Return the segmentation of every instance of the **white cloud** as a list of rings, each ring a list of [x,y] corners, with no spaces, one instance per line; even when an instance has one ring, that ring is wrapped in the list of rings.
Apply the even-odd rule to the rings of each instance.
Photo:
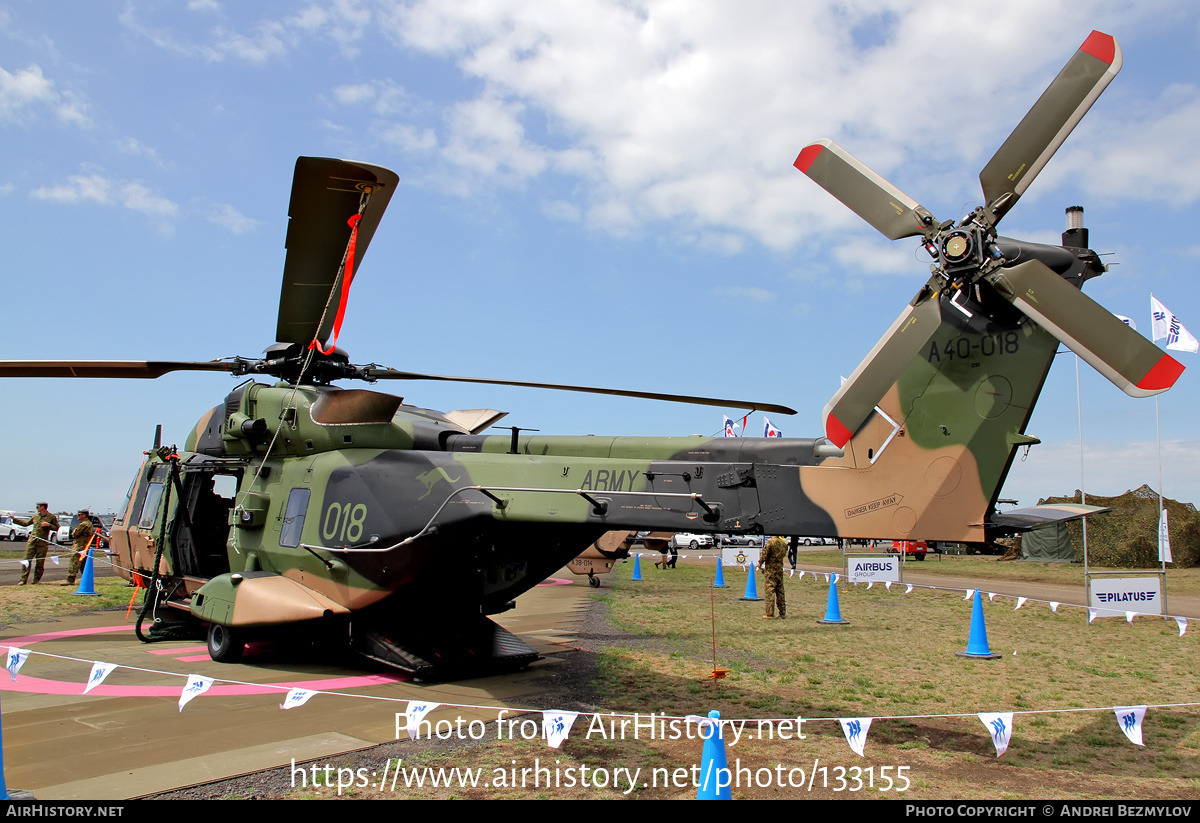
[[[208,221],[227,229],[237,236],[257,229],[261,222],[246,216],[229,204],[214,204],[205,212],[205,217]]]
[[[765,303],[772,302],[776,299],[776,295],[768,290],[756,287],[732,286],[712,289],[712,294],[719,297],[758,303]]]
[[[139,212],[151,218],[161,230],[169,230],[169,222],[178,212],[177,204],[155,194],[140,182],[125,182],[114,180],[97,173],[85,175],[74,175],[69,177],[66,183],[34,189],[30,195],[36,199],[68,204],[89,202],[104,205],[115,205]]]
[[[552,219],[567,222],[578,222],[581,217],[581,210],[577,205],[563,200],[545,201],[541,207],[542,213]]]
[[[43,106],[51,110],[61,120],[71,124],[85,127],[91,124],[86,103],[72,92],[58,92],[54,86],[54,82],[44,76],[39,66],[32,65],[13,74],[0,67],[0,121],[20,122],[24,114],[36,106]]]

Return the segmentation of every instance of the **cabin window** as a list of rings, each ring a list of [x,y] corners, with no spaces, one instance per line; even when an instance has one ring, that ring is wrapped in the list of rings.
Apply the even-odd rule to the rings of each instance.
[[[306,488],[294,488],[289,495],[280,536],[280,547],[297,547],[300,541],[311,490]]]
[[[164,484],[155,482],[149,485],[139,518],[138,523],[138,528],[152,528],[154,524],[163,492]]]

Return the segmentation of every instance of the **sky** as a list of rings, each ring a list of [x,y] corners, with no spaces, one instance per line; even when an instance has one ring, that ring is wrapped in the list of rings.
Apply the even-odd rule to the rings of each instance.
[[[1005,220],[1003,235],[1057,244],[1069,205],[1084,205],[1093,248],[1117,266],[1085,287],[1093,298],[1148,331],[1150,292],[1200,333],[1199,239],[1193,222],[1200,190],[1200,6],[1188,1],[954,3],[925,0],[773,2],[464,0],[460,2],[43,2],[0,0],[0,261],[5,359],[205,359],[258,353],[274,341],[291,175],[298,155],[342,157],[392,168],[402,180],[356,277],[339,345],[358,363],[376,362],[405,370],[743,398],[787,404],[800,413],[771,418],[786,436],[819,437],[824,405],[928,276],[911,239],[890,243],[791,166],[801,147],[830,137],[943,219],[958,218],[981,200],[977,173],[1093,28],[1118,38],[1125,67]],[[117,508],[155,431],[180,446],[197,419],[237,384],[229,375],[181,373],[150,381],[7,379],[0,395],[0,509]],[[1188,371],[1158,403],[1130,399],[1092,370],[1064,353],[1053,368],[1028,430],[1043,441],[1015,464],[1003,494],[1027,504],[1079,488],[1105,496],[1159,481],[1156,421],[1161,427],[1163,484],[1169,497],[1200,503],[1197,355],[1181,354]],[[511,412],[505,423],[552,434],[714,435],[736,410],[501,387],[406,383],[383,387],[426,409],[493,408]]]

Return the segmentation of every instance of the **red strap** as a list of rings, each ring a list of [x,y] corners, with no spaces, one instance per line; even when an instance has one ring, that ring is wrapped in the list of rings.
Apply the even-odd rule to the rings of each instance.
[[[353,277],[353,266],[355,255],[358,225],[361,219],[362,214],[356,214],[347,221],[352,230],[347,248],[345,268],[339,305],[335,319],[332,337],[329,343],[328,349],[322,347],[320,340],[316,338],[309,344],[308,349],[316,348],[321,354],[328,355],[334,350],[340,331],[348,298],[348,294]]]

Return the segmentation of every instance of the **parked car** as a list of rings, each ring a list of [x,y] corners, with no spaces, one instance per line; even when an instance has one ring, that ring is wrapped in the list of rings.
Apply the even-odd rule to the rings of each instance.
[[[819,545],[837,545],[838,543],[837,538],[819,537],[802,537],[798,539],[800,545],[808,546]]]
[[[676,533],[671,539],[671,545],[676,548],[687,548],[693,550],[703,547],[712,547],[714,543],[712,535],[706,534],[682,533]]]
[[[760,535],[749,534],[735,535],[721,534],[716,536],[718,544],[722,547],[756,547],[761,548],[763,545],[763,537]]]
[[[8,515],[0,516],[0,540],[5,539],[12,541],[27,541],[30,531],[29,526],[23,526],[15,522],[12,516]]]
[[[71,543],[71,533],[81,521],[77,513],[67,521],[65,517],[60,518],[60,526],[56,533],[51,533],[51,542],[66,545]],[[98,548],[104,549],[108,547],[109,534],[108,529],[104,524],[99,516],[93,514],[89,516],[93,527],[100,536]]]
[[[913,557],[918,560],[923,561],[928,551],[928,544],[924,541],[898,540],[893,540],[891,546],[888,550],[888,554],[902,554]]]

